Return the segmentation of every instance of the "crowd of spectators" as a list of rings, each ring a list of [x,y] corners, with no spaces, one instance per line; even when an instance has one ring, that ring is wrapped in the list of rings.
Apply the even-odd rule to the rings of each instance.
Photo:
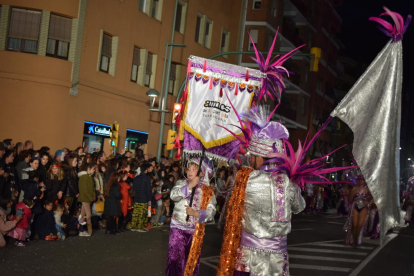
[[[63,240],[69,236],[91,236],[96,229],[104,229],[106,234],[117,234],[127,230],[145,232],[169,222],[173,206],[169,194],[178,179],[184,177],[185,172],[179,162],[162,157],[158,164],[155,159],[149,159],[139,147],[134,153],[127,151],[108,156],[104,151],[86,153],[81,146],[74,150],[63,148],[51,154],[49,146],[35,151],[33,141],[15,144],[11,138],[0,142],[0,232],[0,246],[4,246],[7,240],[14,241],[17,246],[26,246],[27,242],[35,239],[46,240]]]

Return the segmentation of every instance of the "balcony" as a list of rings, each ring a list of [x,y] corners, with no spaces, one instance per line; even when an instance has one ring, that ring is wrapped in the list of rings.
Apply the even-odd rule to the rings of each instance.
[[[299,30],[300,29],[296,28],[296,24],[292,19],[288,18],[285,17],[283,21],[283,26],[281,32],[284,38],[285,38],[291,42],[295,47],[305,44],[303,40],[299,37]]]
[[[310,24],[306,17],[308,12],[307,11],[307,7],[300,1],[295,1],[285,0],[284,3],[284,11],[283,15],[287,18],[291,18],[294,22],[304,24],[306,25],[316,33],[316,29]]]

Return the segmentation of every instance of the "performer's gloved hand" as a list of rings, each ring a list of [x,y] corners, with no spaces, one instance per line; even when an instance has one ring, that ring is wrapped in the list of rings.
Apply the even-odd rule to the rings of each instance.
[[[198,211],[196,211],[190,207],[188,206],[186,206],[186,214],[190,216],[193,216],[199,218],[200,216],[200,215]]]
[[[200,180],[200,177],[195,176],[191,181],[189,184],[189,188],[191,189],[197,186]]]

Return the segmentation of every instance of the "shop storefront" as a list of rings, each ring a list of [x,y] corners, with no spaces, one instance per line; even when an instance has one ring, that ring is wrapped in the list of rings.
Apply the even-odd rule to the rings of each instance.
[[[145,146],[148,142],[148,133],[146,132],[131,129],[127,129],[125,144],[125,148],[135,154],[135,150],[138,144],[142,144],[142,150],[144,150]]]
[[[85,149],[87,146],[87,152],[90,153],[97,152],[103,150],[105,150],[106,146],[110,147],[109,143],[110,133],[111,128],[110,125],[102,124],[88,121],[84,121],[84,125],[83,140],[82,145]]]

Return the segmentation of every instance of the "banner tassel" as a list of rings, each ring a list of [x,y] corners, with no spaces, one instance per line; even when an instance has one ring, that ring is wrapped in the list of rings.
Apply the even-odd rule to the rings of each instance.
[[[187,69],[187,73],[191,73],[191,60],[189,60]]]
[[[206,63],[206,59],[204,62],[203,69],[203,73],[207,72],[206,71],[206,67],[207,67]]]
[[[236,82],[235,89],[235,94],[233,95],[237,96],[238,94],[238,85]]]
[[[249,72],[250,71],[246,70],[246,74],[245,81],[248,82],[249,80]]]
[[[213,87],[213,77],[210,77],[209,87],[210,91]]]
[[[220,95],[218,96],[223,97],[223,91],[221,87],[220,90]]]

